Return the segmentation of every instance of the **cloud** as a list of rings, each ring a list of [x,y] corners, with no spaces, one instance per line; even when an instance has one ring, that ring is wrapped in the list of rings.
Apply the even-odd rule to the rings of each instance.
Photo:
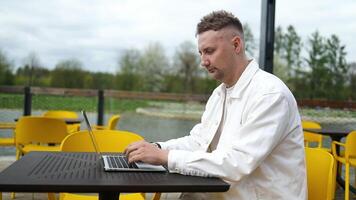
[[[257,40],[260,30],[261,0],[206,0],[202,1],[180,0],[155,0],[151,1],[143,0],[63,0],[59,1],[33,0],[24,1],[22,0],[0,1],[0,47],[19,67],[22,63],[24,58],[31,52],[35,52],[45,66],[52,69],[61,59],[76,58],[80,60],[88,70],[99,71],[115,72],[117,67],[117,60],[123,49],[134,48],[142,49],[152,42],[159,42],[165,47],[167,55],[171,56],[179,44],[187,39],[195,42],[195,26],[202,16],[214,10],[225,9],[234,13],[244,22],[249,24]],[[281,25],[285,27],[292,23],[302,36],[309,36],[317,27],[324,37],[334,33],[340,37],[342,42],[346,43],[350,59],[356,60],[354,35],[356,30],[354,23],[355,19],[353,12],[356,8],[354,0],[346,0],[338,4],[331,0],[322,0],[308,1],[304,0],[300,1],[277,1],[276,25]]]

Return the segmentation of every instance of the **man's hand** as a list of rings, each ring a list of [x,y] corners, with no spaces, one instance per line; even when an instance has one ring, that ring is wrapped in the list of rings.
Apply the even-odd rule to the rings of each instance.
[[[166,165],[168,161],[168,150],[164,150],[160,149],[155,145],[151,143],[149,143],[145,141],[140,141],[131,144],[126,148],[124,152],[128,158],[129,163],[140,161],[151,164],[158,165]]]

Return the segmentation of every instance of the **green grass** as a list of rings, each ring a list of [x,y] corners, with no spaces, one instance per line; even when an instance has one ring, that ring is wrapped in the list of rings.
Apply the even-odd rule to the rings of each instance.
[[[79,111],[83,109],[90,111],[97,111],[97,107],[98,101],[96,97],[82,97],[64,96],[42,95],[32,95],[32,110],[68,110]],[[106,111],[121,112],[128,111],[132,111],[139,107],[145,107],[148,105],[148,101],[144,100],[137,100],[117,99],[109,98],[105,100],[104,107]],[[0,108],[13,109],[23,109],[24,99],[23,94],[0,94]]]
[[[352,118],[356,118],[356,112],[352,110],[333,109],[323,108],[322,109],[302,108],[301,110],[300,108],[300,113],[305,116],[322,117],[335,117],[335,118],[339,117]]]
[[[79,111],[83,109],[90,111],[97,112],[97,97],[82,97],[64,96],[42,95],[34,95],[32,98],[32,109],[35,110],[58,110],[56,109]],[[189,104],[178,102],[153,101],[147,100],[134,100],[122,99],[106,98],[104,106],[106,112],[118,112],[133,111],[140,107],[156,107],[165,110],[178,110],[187,109],[192,111],[199,110],[203,111],[204,106],[200,104]],[[325,108],[319,109],[303,108],[299,110],[303,116],[322,117],[337,117],[356,118],[356,112],[353,110],[329,109]],[[24,98],[23,94],[8,94],[0,93],[0,109],[23,109],[23,104]]]

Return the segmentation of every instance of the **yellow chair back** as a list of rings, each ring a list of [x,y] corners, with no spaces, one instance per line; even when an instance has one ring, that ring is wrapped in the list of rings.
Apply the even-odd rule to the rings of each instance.
[[[144,139],[140,135],[130,132],[126,131],[112,130],[93,130],[93,132],[97,141],[99,148],[101,152],[123,152],[128,145],[133,142],[138,141]],[[95,152],[94,146],[92,142],[89,134],[87,130],[83,130],[85,131],[80,131],[67,136],[63,141],[61,145],[61,150],[69,152]]]
[[[79,117],[77,113],[72,111],[60,110],[50,110],[44,113],[43,114],[44,117],[58,118],[63,119],[76,119]],[[75,132],[80,130],[80,123],[76,124],[71,124],[67,125],[67,131],[70,133]]]
[[[68,119],[74,118],[78,118],[78,114],[76,112],[63,110],[50,110],[48,111],[44,113],[43,112],[43,116],[47,117],[60,118],[70,118]]]
[[[30,116],[28,117],[21,117],[16,124],[15,133],[15,138],[16,146],[20,144],[41,143],[61,143],[63,139],[67,136],[67,129],[66,125],[64,121],[59,119],[43,117],[36,117]]]
[[[322,148],[323,135],[306,131],[302,131],[304,132],[304,142],[306,147],[309,147],[310,145],[310,143],[317,143],[318,146],[316,147],[321,148]],[[319,125],[318,123],[311,121],[302,121],[302,125],[303,129],[321,129],[320,123]]]
[[[108,124],[108,128],[111,130],[115,130],[117,125],[120,118],[120,115],[113,115],[109,120]]]
[[[349,162],[350,157],[351,158],[356,159],[356,131],[353,131],[347,135],[345,143],[345,156],[346,162]]]
[[[332,200],[332,182],[333,174],[334,158],[329,152],[316,148],[305,148],[306,158],[307,172],[308,194],[308,199],[317,200]]]
[[[93,126],[93,129],[100,130],[115,130],[117,126],[118,122],[120,118],[120,115],[113,115],[109,120],[107,124],[108,125],[103,126],[99,125]]]

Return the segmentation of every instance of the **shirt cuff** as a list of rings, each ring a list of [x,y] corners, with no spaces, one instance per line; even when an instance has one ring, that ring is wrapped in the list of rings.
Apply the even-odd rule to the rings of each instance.
[[[182,150],[170,150],[168,154],[168,168],[170,172],[181,173],[184,168],[184,163],[187,152]]]

